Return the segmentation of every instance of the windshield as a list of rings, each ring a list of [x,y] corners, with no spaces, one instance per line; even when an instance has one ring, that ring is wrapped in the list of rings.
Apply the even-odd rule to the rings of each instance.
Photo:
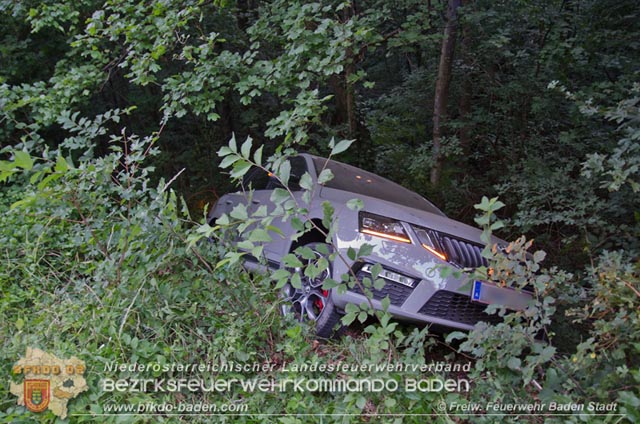
[[[387,201],[408,207],[425,211],[444,216],[442,212],[430,202],[419,195],[391,181],[371,173],[349,165],[334,161],[321,158],[313,158],[315,168],[318,176],[323,169],[330,169],[335,177],[323,185],[327,187],[350,192]]]

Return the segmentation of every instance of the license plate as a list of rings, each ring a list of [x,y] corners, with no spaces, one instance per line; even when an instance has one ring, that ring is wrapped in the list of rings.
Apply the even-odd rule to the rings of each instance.
[[[487,304],[497,304],[502,305],[511,310],[521,310],[525,309],[532,296],[531,294],[506,287],[500,287],[490,283],[481,281],[474,281],[471,296],[472,301]]]

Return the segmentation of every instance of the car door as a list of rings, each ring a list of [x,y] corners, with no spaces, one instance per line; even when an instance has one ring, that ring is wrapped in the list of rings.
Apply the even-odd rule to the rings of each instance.
[[[275,206],[271,200],[271,195],[276,188],[284,188],[279,181],[273,174],[255,166],[244,177],[239,191],[222,196],[210,214],[209,221],[212,226],[214,221],[225,213],[229,215],[238,205],[242,204],[246,206],[248,215],[251,216],[261,208],[261,217],[274,212]],[[267,243],[263,243],[264,252],[268,259],[278,262],[283,255],[287,253],[291,242],[291,236],[294,232],[289,222],[276,216],[271,225],[277,227],[282,234],[272,231],[268,232],[274,241]],[[305,160],[301,155],[288,159],[291,163],[291,169],[288,187],[295,195],[300,189],[299,181],[308,168]],[[245,233],[250,232],[257,224],[247,227]]]
[[[282,256],[288,253],[291,245],[291,238],[295,231],[292,227],[288,219],[284,220],[277,216],[272,222],[272,226],[276,227],[280,230],[281,234],[271,231],[269,233],[273,241],[264,245],[264,249],[267,256],[279,262]],[[306,161],[303,156],[295,156],[288,159],[291,165],[288,186],[289,191],[295,196],[299,203],[301,190],[300,183],[301,177],[306,173],[308,169]],[[272,213],[276,206],[270,201],[271,195],[276,188],[284,188],[278,179],[269,173],[269,179],[266,190],[255,190],[253,198],[254,206],[256,209],[262,205],[266,205],[268,214]]]
[[[249,216],[256,210],[259,205],[265,201],[265,197],[263,193],[266,191],[269,184],[269,177],[266,172],[258,168],[253,168],[244,176],[241,188],[237,191],[223,195],[218,201],[210,213],[208,219],[209,224],[213,225],[216,219],[220,217],[224,214],[230,215],[234,208],[242,204],[246,205]],[[255,193],[259,193],[256,199]],[[253,194],[250,190],[254,190]]]

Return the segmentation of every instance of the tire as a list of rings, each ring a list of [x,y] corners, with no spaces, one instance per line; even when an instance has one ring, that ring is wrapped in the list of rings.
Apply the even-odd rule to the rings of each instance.
[[[313,279],[304,275],[305,268],[323,258],[329,260],[328,255],[321,253],[318,249],[319,245],[325,246],[324,250],[331,252],[330,246],[323,243],[310,243],[304,246],[310,248],[318,258],[310,260],[299,257],[304,267],[291,270],[300,274],[303,288],[298,289],[294,288],[291,282],[287,282],[281,291],[282,302],[280,310],[283,315],[294,315],[299,322],[314,321],[316,326],[316,335],[321,338],[330,338],[338,336],[340,329],[334,330],[339,324],[342,316],[337,310],[332,300],[332,290],[323,290],[322,285],[331,275],[331,265],[329,261],[329,267]]]

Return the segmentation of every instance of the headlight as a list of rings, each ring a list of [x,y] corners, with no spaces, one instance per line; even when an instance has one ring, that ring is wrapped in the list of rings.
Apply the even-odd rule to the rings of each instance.
[[[400,242],[411,243],[411,242],[401,222],[393,219],[365,212],[359,212],[359,231],[362,233],[384,238]]]
[[[424,248],[437,257],[443,260],[443,261],[447,261],[447,257],[442,246],[439,241],[437,235],[435,231],[420,227],[412,226],[412,227],[418,238],[423,248]]]

